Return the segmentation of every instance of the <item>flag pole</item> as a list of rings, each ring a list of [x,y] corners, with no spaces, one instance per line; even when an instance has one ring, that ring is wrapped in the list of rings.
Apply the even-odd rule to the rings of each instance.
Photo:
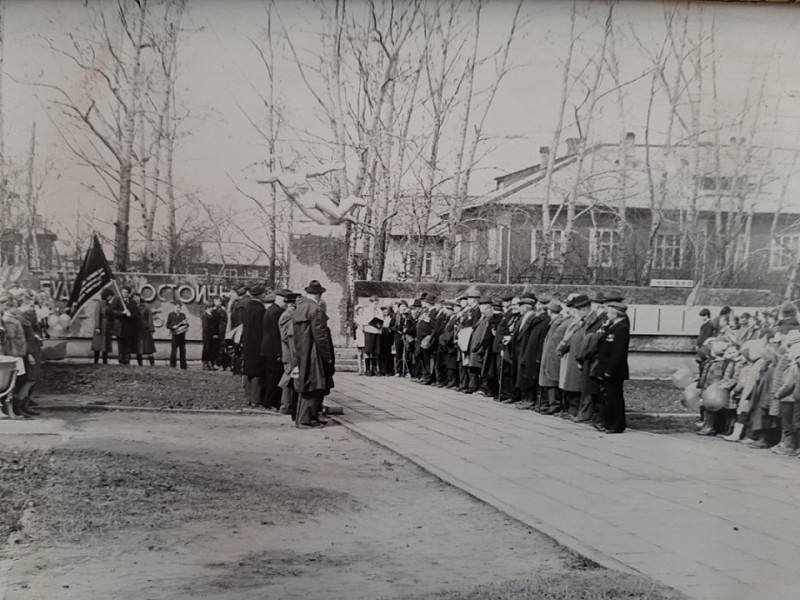
[[[112,279],[112,282],[117,293],[121,300],[122,300],[122,296],[121,291],[117,282],[116,279]],[[127,307],[123,300],[124,313],[128,316],[130,316],[130,312]]]

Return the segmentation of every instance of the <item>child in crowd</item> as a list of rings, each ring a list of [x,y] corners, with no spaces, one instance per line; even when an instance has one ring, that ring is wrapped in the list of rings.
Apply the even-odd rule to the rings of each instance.
[[[355,317],[353,325],[353,336],[358,355],[358,374],[363,376],[365,373],[365,358],[364,349],[365,345],[364,326],[364,306],[357,306],[355,310]]]
[[[716,338],[706,343],[710,346],[710,359],[704,363],[698,383],[698,388],[703,391],[707,390],[712,384],[716,384],[723,389],[731,389],[735,384],[735,362],[732,354],[729,350],[730,346],[724,338]],[[701,428],[696,434],[706,436],[716,435],[722,431],[724,427],[722,414],[704,409],[701,414],[703,419]],[[729,398],[729,407],[731,401]]]
[[[189,327],[186,316],[183,311],[183,306],[180,300],[175,299],[173,311],[168,315],[167,322],[167,328],[172,334],[172,338],[170,360],[170,366],[174,368],[178,363],[178,354],[180,354],[180,368],[184,370],[188,368],[186,357],[186,333]]]

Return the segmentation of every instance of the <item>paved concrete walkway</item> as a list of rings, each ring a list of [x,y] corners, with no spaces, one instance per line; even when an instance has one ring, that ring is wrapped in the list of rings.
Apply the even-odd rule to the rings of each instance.
[[[629,431],[622,435],[605,435],[587,427],[498,404],[490,400],[420,385],[397,378],[366,378],[339,373],[331,400],[346,407],[342,422],[364,436],[404,456],[452,484],[606,566],[642,573],[699,599],[788,600],[800,596],[800,461],[717,440]]]

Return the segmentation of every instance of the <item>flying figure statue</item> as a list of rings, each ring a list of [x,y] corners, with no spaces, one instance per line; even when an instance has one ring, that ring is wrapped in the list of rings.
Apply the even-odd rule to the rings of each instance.
[[[308,181],[309,178],[317,177],[344,168],[344,163],[324,163],[315,168],[307,170],[296,170],[284,167],[280,160],[279,155],[273,155],[267,158],[277,158],[279,170],[270,172],[265,179],[257,181],[261,184],[278,183],[288,198],[295,203],[302,212],[313,221],[322,225],[339,225],[346,221],[356,224],[361,224],[351,213],[359,207],[367,206],[361,198],[351,195],[337,204],[329,198],[321,193],[312,189]]]

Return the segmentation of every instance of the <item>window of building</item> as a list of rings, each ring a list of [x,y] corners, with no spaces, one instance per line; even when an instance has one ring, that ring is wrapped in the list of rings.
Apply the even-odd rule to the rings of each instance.
[[[487,230],[487,258],[489,264],[499,264],[499,258],[500,254],[499,249],[499,239],[500,241],[499,228],[493,228]]]
[[[657,269],[677,269],[681,268],[681,249],[680,247],[681,239],[679,234],[658,234],[654,240],[654,267]]]
[[[800,234],[788,234],[776,236],[772,241],[770,256],[770,269],[780,269],[790,267],[797,260],[798,252],[800,252]]]
[[[416,252],[412,251],[402,253],[403,267],[404,273],[408,276],[413,276],[416,266]]]
[[[549,263],[557,262],[561,261],[566,249],[566,237],[565,232],[561,229],[550,229],[547,254],[547,259]],[[531,262],[541,258],[539,254],[541,248],[544,243],[544,232],[537,230],[533,230],[531,238]]]
[[[252,269],[248,269],[246,273],[246,276],[250,278],[258,278],[262,275],[261,274],[260,270],[256,268]]]
[[[423,264],[423,276],[427,276],[429,277],[433,275],[433,254],[430,250],[425,253],[425,258]]]
[[[618,244],[618,237],[617,233],[614,229],[600,228],[590,228],[589,253],[589,267],[612,267],[614,263],[614,258]]]
[[[234,277],[238,276],[238,270],[235,268],[225,268],[223,274],[224,272],[224,276],[230,277]]]

